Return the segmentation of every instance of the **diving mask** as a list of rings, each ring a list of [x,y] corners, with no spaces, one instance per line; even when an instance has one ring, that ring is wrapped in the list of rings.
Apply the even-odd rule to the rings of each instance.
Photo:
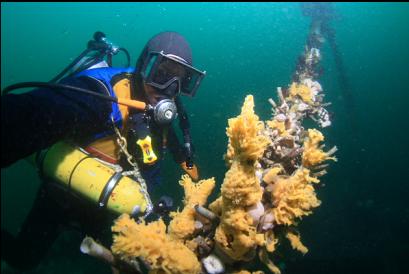
[[[187,96],[193,97],[200,85],[200,84],[206,73],[205,71],[201,71],[189,65],[181,58],[175,55],[169,54],[165,55],[162,50],[161,52],[149,52],[147,60],[141,70],[141,74],[146,84],[154,87],[170,98],[175,96],[181,93]]]

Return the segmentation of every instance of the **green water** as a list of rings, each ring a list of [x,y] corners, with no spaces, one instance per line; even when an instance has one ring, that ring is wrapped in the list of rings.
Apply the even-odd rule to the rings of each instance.
[[[327,100],[334,104],[329,108],[335,115],[332,127],[325,129],[327,147],[338,145],[337,162],[332,164],[322,182],[326,185],[317,191],[322,204],[313,214],[302,221],[300,227],[303,241],[310,249],[304,257],[293,251],[278,255],[285,273],[409,273],[408,267],[404,259],[409,253],[407,234],[409,230],[408,183],[408,149],[409,57],[409,3],[336,3],[335,8],[342,17],[332,23],[351,87],[354,109],[348,108],[351,104],[340,89],[333,55],[327,44],[323,49],[323,64],[325,71],[321,79]],[[62,69],[85,48],[87,42],[96,30],[104,31],[114,42],[130,50],[133,64],[147,40],[160,31],[173,30],[185,36],[192,46],[194,66],[207,71],[207,76],[194,99],[185,98],[184,102],[190,115],[192,134],[196,148],[196,160],[203,178],[214,176],[220,186],[226,169],[222,157],[226,150],[227,139],[225,133],[227,119],[238,114],[245,95],[252,93],[255,97],[256,111],[263,120],[269,119],[271,114],[267,99],[275,96],[276,87],[288,84],[298,56],[301,52],[308,32],[309,18],[303,17],[298,3],[44,3],[1,3],[1,87],[21,81],[47,81]],[[16,234],[31,206],[40,182],[34,169],[23,160],[1,171],[1,226]],[[109,268],[79,252],[79,235],[68,232],[62,234],[40,266],[29,273],[110,273]],[[167,159],[165,174],[166,179],[160,191],[182,198],[182,190],[175,186],[182,173],[174,163]],[[2,261],[2,272],[13,273]],[[114,63],[120,66],[125,60],[119,56]]]

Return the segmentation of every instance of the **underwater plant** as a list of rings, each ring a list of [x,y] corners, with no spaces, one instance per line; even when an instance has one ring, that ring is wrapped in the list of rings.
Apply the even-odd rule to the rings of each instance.
[[[229,139],[225,160],[229,168],[225,175],[220,191],[220,196],[206,208],[206,201],[215,185],[214,178],[193,183],[187,175],[179,182],[185,189],[184,210],[170,214],[173,219],[167,229],[161,220],[148,224],[142,222],[138,224],[127,216],[121,216],[113,226],[114,238],[112,249],[114,255],[128,261],[138,257],[148,265],[151,273],[163,272],[168,273],[223,273],[227,268],[230,272],[242,270],[233,268],[234,262],[244,262],[254,260],[258,254],[259,259],[266,264],[273,273],[281,273],[279,269],[268,256],[275,251],[280,238],[287,238],[293,248],[304,254],[308,252],[308,248],[302,243],[297,226],[302,218],[311,214],[321,203],[316,194],[314,187],[320,182],[319,177],[326,174],[324,161],[337,159],[332,156],[336,151],[336,146],[325,152],[320,142],[325,141],[322,133],[316,129],[306,129],[302,126],[304,118],[314,115],[319,109],[324,109],[322,88],[318,81],[308,78],[290,84],[287,89],[277,88],[279,102],[268,99],[272,106],[272,119],[263,123],[254,112],[254,102],[252,94],[246,97],[240,115],[228,120],[227,135]],[[328,126],[331,122],[324,116],[316,119],[321,127]]]
[[[220,196],[209,205],[209,209],[205,208],[207,199],[215,185],[213,178],[195,183],[187,176],[182,177],[180,183],[185,189],[184,209],[171,215],[173,219],[167,229],[162,220],[148,224],[135,222],[126,215],[120,217],[113,226],[114,238],[112,249],[114,255],[128,261],[139,256],[150,268],[153,274],[160,270],[167,273],[221,273],[228,267],[230,272],[237,270],[232,266],[234,262],[254,260],[257,254],[260,260],[266,264],[273,273],[281,273],[269,258],[268,254],[274,252],[279,241],[278,234],[286,236],[293,248],[305,254],[308,250],[301,241],[297,226],[300,220],[321,204],[313,187],[321,181],[317,178],[325,173],[323,162],[336,159],[332,154],[336,151],[335,147],[327,152],[323,151],[320,143],[325,137],[316,129],[304,129],[301,122],[306,115],[307,108],[300,109],[299,104],[308,104],[301,97],[278,89],[280,104],[273,103],[273,119],[263,123],[254,112],[253,95],[246,96],[240,116],[228,120],[227,134],[229,141],[225,158],[229,168],[220,189]],[[316,95],[308,85],[296,84],[309,91],[312,102],[316,102]]]

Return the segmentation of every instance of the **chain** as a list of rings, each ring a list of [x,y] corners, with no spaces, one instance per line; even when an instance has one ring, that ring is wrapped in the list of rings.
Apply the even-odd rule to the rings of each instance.
[[[120,150],[124,153],[127,158],[128,163],[135,168],[136,166],[137,168],[137,163],[133,160],[133,156],[127,151],[127,139],[120,135],[120,134],[119,130],[115,127],[116,132],[118,136],[117,137],[117,143],[120,147]]]
[[[148,192],[147,187],[146,181],[145,181],[140,172],[140,170],[136,161],[134,160],[132,155],[128,152],[127,147],[127,142],[126,138],[122,136],[118,128],[117,128],[113,119],[111,116],[111,120],[113,124],[113,127],[115,131],[117,136],[116,141],[119,146],[121,151],[127,158],[128,163],[133,167],[132,171],[121,172],[123,176],[132,176],[132,175],[136,178],[139,183],[141,187],[141,192],[143,196],[144,196],[147,203],[147,207],[146,212],[144,216],[144,218],[148,216],[153,210],[153,205]]]

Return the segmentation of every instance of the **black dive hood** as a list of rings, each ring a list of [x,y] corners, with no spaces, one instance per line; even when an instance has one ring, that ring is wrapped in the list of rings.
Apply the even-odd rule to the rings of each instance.
[[[136,67],[137,72],[141,70],[148,58],[149,52],[162,52],[162,50],[164,54],[171,54],[179,57],[186,61],[187,65],[192,65],[192,52],[190,47],[188,43],[183,36],[176,32],[163,32],[158,34],[151,38],[145,46],[137,60]]]
[[[134,78],[143,81],[140,73],[147,64],[149,60],[149,54],[152,52],[161,52],[164,54],[171,54],[179,57],[183,59],[188,65],[192,65],[192,52],[190,47],[188,43],[185,38],[176,32],[166,31],[167,32],[162,32],[152,37],[146,44],[137,60],[135,67],[135,71],[137,76]],[[156,88],[159,93],[168,94],[175,93],[175,85],[170,85],[163,90]]]

